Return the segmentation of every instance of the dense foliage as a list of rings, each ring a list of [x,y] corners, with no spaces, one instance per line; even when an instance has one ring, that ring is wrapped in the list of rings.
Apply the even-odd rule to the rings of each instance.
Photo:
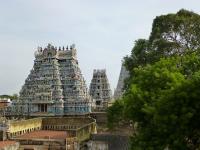
[[[200,16],[192,12],[184,10],[180,10],[179,13],[160,16],[154,20],[151,34],[148,40],[142,39],[137,40],[130,56],[125,57],[125,64],[131,75],[127,81],[128,87],[121,100],[117,100],[115,104],[108,109],[108,117],[110,128],[116,125],[123,120],[131,120],[137,124],[136,132],[134,134],[131,139],[131,148],[134,150],[161,150],[166,148],[171,149],[189,149],[194,150],[200,148],[200,66]]]
[[[13,100],[17,100],[18,99],[18,95],[16,94],[12,94],[14,95],[0,95],[0,98],[7,98]]]
[[[119,123],[123,118],[122,119],[123,115],[123,111],[124,107],[123,101],[120,100],[116,101],[113,105],[113,106],[108,109],[108,114],[107,112],[109,120],[108,125],[108,126],[111,130],[113,127],[118,125]]]
[[[142,39],[140,39],[135,42],[135,46],[133,47],[132,52],[130,56],[125,57],[126,65],[127,68],[131,73],[133,68],[138,66],[139,65],[144,65],[158,61],[159,61],[160,58],[173,56],[174,55],[182,55],[186,53],[197,51],[200,47],[200,17],[199,15],[189,11],[185,10],[181,10],[175,14],[173,14],[163,15],[155,18],[153,22],[152,31],[148,40]]]
[[[192,126],[198,122],[193,123],[193,120],[198,120],[192,117],[199,115],[200,111],[200,104],[199,106],[200,98],[198,96],[200,88],[191,90],[192,88],[188,85],[197,84],[192,86],[197,88],[200,84],[199,83],[200,75],[198,71],[200,67],[200,57],[195,54],[191,54],[183,57],[178,56],[172,58],[162,59],[154,64],[143,67],[135,68],[135,76],[131,78],[131,85],[124,96],[125,110],[124,108],[126,118],[138,123],[137,133],[132,141],[133,147],[139,146],[142,149],[148,148],[149,149],[162,149],[164,147],[169,146],[169,148],[178,149],[188,149],[188,141],[193,142],[190,138],[189,126]],[[189,76],[187,68],[192,66],[190,65],[193,64],[193,70]],[[192,95],[196,96],[193,102],[189,100]],[[193,107],[196,103],[198,107]],[[194,130],[197,132],[197,129]]]

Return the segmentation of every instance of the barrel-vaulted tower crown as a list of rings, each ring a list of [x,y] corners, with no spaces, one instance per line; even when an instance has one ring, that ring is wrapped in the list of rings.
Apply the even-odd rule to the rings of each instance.
[[[77,59],[77,53],[75,47],[75,46],[76,45],[72,44],[69,49],[68,46],[66,48],[63,46],[62,50],[60,46],[59,48],[52,46],[54,45],[48,44],[48,46],[43,49],[42,47],[38,47],[37,51],[35,53],[35,58],[38,59],[51,58],[53,57],[57,59],[69,59],[74,58],[72,59]]]

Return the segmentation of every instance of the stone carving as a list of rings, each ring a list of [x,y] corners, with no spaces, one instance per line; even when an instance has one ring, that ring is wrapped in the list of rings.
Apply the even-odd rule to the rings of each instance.
[[[107,107],[108,103],[111,99],[112,98],[112,94],[106,73],[106,70],[104,69],[102,70],[94,70],[93,72],[93,76],[90,86],[90,94],[91,96],[94,100],[96,104],[96,108],[99,109],[105,109],[103,108]]]
[[[50,44],[42,51],[42,48],[38,49],[35,55],[34,65],[23,86],[20,92],[20,101],[23,105],[24,113],[32,116],[36,115],[37,116],[41,114],[52,115],[78,114],[82,114],[87,113],[91,111],[91,101],[86,85],[85,81],[81,73],[81,71],[78,65],[78,61],[76,55],[76,49],[72,46],[70,50],[63,49],[62,51],[60,46],[58,51],[57,48]]]

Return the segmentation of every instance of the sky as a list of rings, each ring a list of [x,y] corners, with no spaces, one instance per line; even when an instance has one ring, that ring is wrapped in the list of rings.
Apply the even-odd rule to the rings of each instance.
[[[80,68],[88,86],[88,88],[92,77],[93,69],[106,69],[108,78],[113,91],[117,84],[119,76],[121,64],[123,57],[130,54],[131,50],[134,45],[134,41],[140,38],[148,38],[151,31],[152,23],[155,17],[163,14],[174,13],[183,8],[200,14],[200,1],[196,0],[0,0],[0,94],[10,94],[19,93],[20,90],[33,66],[34,54],[38,46],[46,47],[49,42],[56,46],[65,46],[75,44],[76,46],[79,64]]]

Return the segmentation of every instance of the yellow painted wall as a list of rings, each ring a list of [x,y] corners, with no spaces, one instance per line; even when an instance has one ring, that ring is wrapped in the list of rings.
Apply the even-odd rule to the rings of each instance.
[[[10,122],[9,125],[9,132],[12,133],[19,132],[25,130],[27,130],[35,128],[40,128],[41,130],[42,124],[42,118],[35,118],[33,119],[23,120]]]

